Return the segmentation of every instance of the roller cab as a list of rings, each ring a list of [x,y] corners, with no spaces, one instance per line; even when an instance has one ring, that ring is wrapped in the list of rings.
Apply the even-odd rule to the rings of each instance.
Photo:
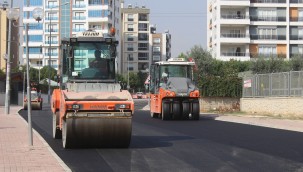
[[[199,115],[200,111],[199,100],[200,94],[198,89],[195,85],[193,79],[193,68],[196,64],[194,62],[186,61],[180,57],[176,59],[170,59],[167,61],[163,61],[157,62],[151,66],[150,75],[150,80],[149,87],[150,95],[149,100],[151,118],[159,117],[163,120],[175,120],[186,119],[199,120]]]
[[[105,36],[99,32],[88,31],[80,34],[79,36],[62,41],[62,65],[60,77],[61,89],[54,90],[51,103],[53,115],[53,137],[56,139],[62,139],[63,148],[106,148],[110,147],[115,148],[124,148],[129,146],[131,138],[132,128],[132,118],[134,111],[134,102],[129,92],[125,90],[121,90],[121,86],[115,78],[115,66],[116,46],[118,42],[111,36]]]

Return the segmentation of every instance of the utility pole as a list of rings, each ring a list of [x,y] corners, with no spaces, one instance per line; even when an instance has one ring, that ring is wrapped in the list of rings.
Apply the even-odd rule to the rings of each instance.
[[[8,37],[8,51],[6,71],[6,86],[5,103],[5,114],[7,114],[7,116],[10,112],[10,91],[11,93],[10,84],[10,79],[11,81],[10,74],[11,66],[10,62],[11,52],[11,33],[12,27],[11,29],[12,22],[13,21],[9,20]],[[10,8],[14,7],[13,6],[13,0],[11,0],[10,4]]]

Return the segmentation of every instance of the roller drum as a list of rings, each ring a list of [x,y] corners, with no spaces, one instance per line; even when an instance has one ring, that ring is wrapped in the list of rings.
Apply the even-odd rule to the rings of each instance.
[[[125,148],[129,146],[131,138],[132,126],[131,121],[131,117],[124,117],[106,118],[82,117],[77,118],[68,118],[65,120],[63,120],[62,139],[64,148],[84,148],[82,147],[89,148]]]
[[[42,108],[42,104],[39,102],[31,102],[31,109],[34,110],[41,110]],[[23,109],[26,110],[28,109],[28,102],[24,102],[24,106]]]

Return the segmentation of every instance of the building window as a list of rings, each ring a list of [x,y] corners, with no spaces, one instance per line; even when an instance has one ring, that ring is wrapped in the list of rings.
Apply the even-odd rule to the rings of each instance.
[[[29,53],[30,54],[40,54],[40,47],[28,47]],[[26,54],[26,49],[24,46],[24,54]]]
[[[100,25],[95,24],[91,24],[90,26],[89,24],[89,28],[91,28],[97,30],[101,30],[102,28],[102,26]]]
[[[158,44],[160,44],[161,39],[159,38],[153,38],[153,43]]]
[[[148,34],[146,33],[139,33],[138,36],[138,40],[141,41],[148,41],[149,39],[148,38]]]
[[[42,42],[42,35],[28,35],[29,38],[29,42]],[[26,36],[24,36],[24,41],[26,41]]]
[[[154,46],[153,48],[153,52],[160,52],[161,50],[160,46]]]
[[[134,21],[134,17],[133,14],[128,14],[128,21]]]
[[[127,41],[134,41],[134,35],[132,34],[127,34],[126,37]]]
[[[145,71],[148,67],[148,63],[138,63],[138,70],[144,70]]]
[[[156,55],[157,56],[153,56],[153,61],[160,61],[160,56]]]
[[[127,61],[134,61],[133,54],[128,54],[127,59]]]
[[[103,0],[89,0],[89,6],[100,5],[102,5],[101,1]]]
[[[148,48],[149,44],[147,43],[139,43],[138,46],[138,50],[146,51],[150,48]]]
[[[139,23],[138,28],[139,31],[148,31],[148,24],[146,23]]]
[[[134,31],[133,24],[128,24],[127,27],[127,31]]]
[[[127,44],[127,51],[134,51],[133,44]]]
[[[149,60],[149,53],[138,53],[138,60]]]
[[[74,32],[79,32],[85,30],[84,25],[85,24],[74,24],[73,29]]]
[[[148,19],[147,14],[139,14],[139,21],[148,21]]]
[[[73,18],[75,20],[85,20],[85,16],[83,12],[75,12]]]
[[[102,17],[102,10],[89,10],[88,13],[88,17]]]
[[[42,5],[43,1],[39,0],[29,0],[29,2],[28,6],[42,6],[43,4]],[[24,0],[24,6],[27,6],[27,0]]]
[[[259,55],[267,56],[276,55],[277,53],[277,49],[275,45],[259,45]]]

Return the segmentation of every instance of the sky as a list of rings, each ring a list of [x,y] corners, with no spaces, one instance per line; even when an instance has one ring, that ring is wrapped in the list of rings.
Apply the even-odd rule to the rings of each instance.
[[[150,11],[150,24],[158,26],[157,27],[156,33],[163,33],[168,29],[172,37],[172,57],[176,57],[182,53],[188,52],[192,47],[196,45],[200,45],[204,48],[206,48],[207,34],[207,0],[188,0],[184,1],[170,0],[124,0],[124,7],[127,7],[128,4],[137,5],[140,7],[144,4]]]

